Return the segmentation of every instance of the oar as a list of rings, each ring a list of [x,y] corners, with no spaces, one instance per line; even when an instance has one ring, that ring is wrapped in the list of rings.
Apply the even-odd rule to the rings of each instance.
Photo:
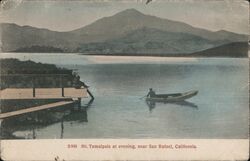
[[[139,99],[142,99],[146,97],[147,95],[144,96]]]

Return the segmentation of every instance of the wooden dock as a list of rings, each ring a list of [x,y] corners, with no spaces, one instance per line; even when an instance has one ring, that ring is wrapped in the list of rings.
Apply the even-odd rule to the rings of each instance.
[[[13,116],[29,113],[42,110],[49,109],[65,105],[72,104],[75,102],[73,101],[59,101],[61,102],[52,103],[44,105],[33,107],[32,107],[25,109],[15,111],[11,112],[1,113],[0,115],[0,119],[2,119]]]
[[[74,88],[70,87],[72,88],[8,88],[1,90],[0,91],[0,99],[3,100],[33,100],[38,99],[36,100],[43,99],[55,99],[60,100],[61,98],[61,101],[44,105],[37,106],[15,111],[3,113],[0,113],[0,119],[23,114],[52,108],[59,107],[65,105],[72,104],[76,102],[78,102],[78,106],[81,106],[81,98],[86,98],[90,92],[89,92],[87,88]],[[70,101],[66,101],[69,100],[70,98]],[[76,100],[78,101],[73,101]]]
[[[6,89],[0,90],[0,99],[2,100],[6,100],[17,99],[15,100],[22,99],[58,99],[77,98],[86,98],[88,94],[87,89],[87,88],[43,88],[8,88]]]

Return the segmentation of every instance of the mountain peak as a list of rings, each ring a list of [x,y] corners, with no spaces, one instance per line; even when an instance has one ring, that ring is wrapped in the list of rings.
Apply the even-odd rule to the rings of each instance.
[[[120,12],[115,15],[132,15],[130,16],[137,15],[142,15],[144,14],[139,11],[133,8],[129,8],[131,9],[127,9]]]

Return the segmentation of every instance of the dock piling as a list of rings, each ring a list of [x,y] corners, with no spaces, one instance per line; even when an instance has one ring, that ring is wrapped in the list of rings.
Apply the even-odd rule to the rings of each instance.
[[[32,77],[32,83],[33,93],[33,97],[35,97],[36,96],[35,91],[35,84],[34,77]]]
[[[35,94],[35,87],[33,85],[33,97],[37,96]]]
[[[62,97],[64,97],[64,87],[62,87]]]
[[[87,92],[90,96],[92,101],[93,99],[94,101],[94,96],[93,95],[89,90],[88,88],[87,90]]]
[[[78,98],[78,106],[80,109],[81,105],[81,98]]]

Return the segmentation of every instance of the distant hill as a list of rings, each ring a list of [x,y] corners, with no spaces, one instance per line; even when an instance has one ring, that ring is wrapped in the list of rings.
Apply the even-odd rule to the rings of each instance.
[[[248,54],[249,46],[247,42],[236,42],[232,43],[224,45],[210,49],[209,49],[202,51],[191,54],[190,55],[190,56],[207,57],[248,57]]]
[[[12,52],[31,52],[35,51],[39,53],[49,53],[51,52],[56,53],[60,53],[64,52],[62,49],[49,46],[30,46],[32,47],[28,47],[20,48]]]
[[[19,48],[25,48],[27,49],[32,47],[33,46],[41,46],[48,47],[59,48],[66,52],[74,51],[72,50],[77,47],[78,43],[77,35],[74,35],[68,32],[60,32],[52,31],[47,29],[43,29],[27,26],[20,26],[15,24],[3,23],[2,23],[0,27],[1,27],[1,39],[2,43],[1,50],[5,52],[11,51],[22,50]],[[34,53],[37,50],[33,50]]]
[[[234,42],[247,42],[247,36],[230,32],[223,30],[215,32],[199,28],[194,27],[185,23],[171,20],[164,19],[149,15],[146,15],[134,9],[127,9],[112,16],[102,18],[84,27],[72,31],[64,32],[60,32],[28,26],[20,26],[15,24],[3,23],[0,26],[1,30],[1,51],[6,52],[75,52],[103,54],[127,53],[128,54],[148,54],[152,55],[161,53],[162,54],[170,54],[174,55],[179,54],[185,54],[192,53],[203,50]]]

